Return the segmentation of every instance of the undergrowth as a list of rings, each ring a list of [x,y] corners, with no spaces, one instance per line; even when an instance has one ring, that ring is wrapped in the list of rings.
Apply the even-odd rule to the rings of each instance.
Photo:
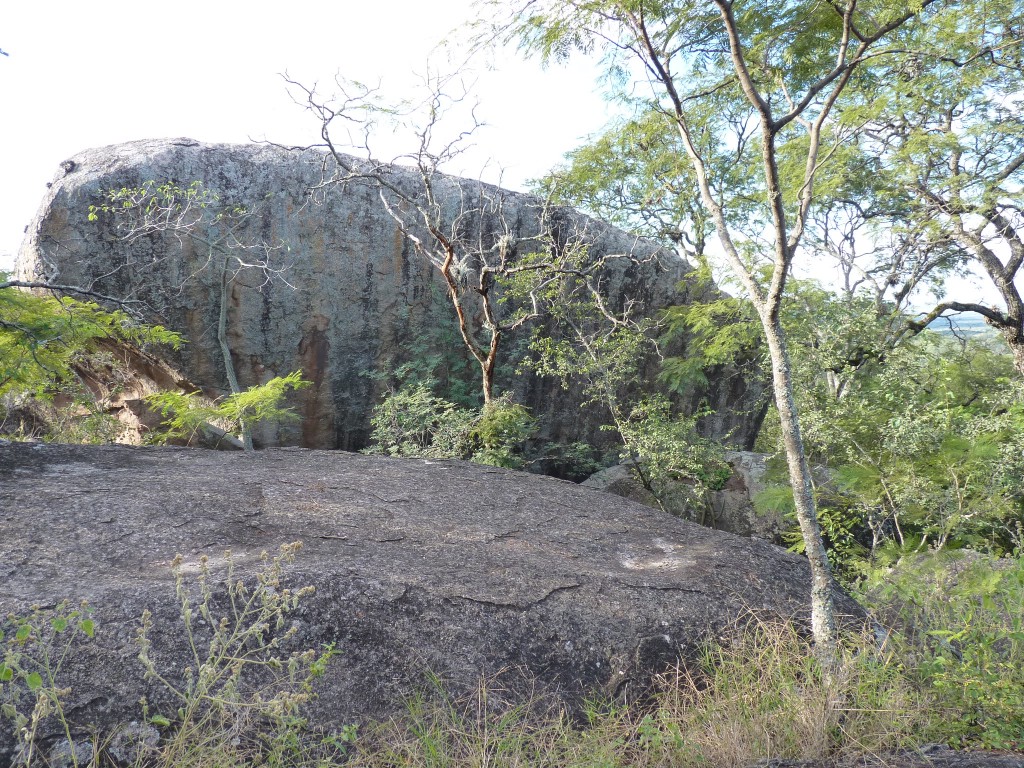
[[[911,680],[927,693],[931,719],[920,735],[923,740],[948,743],[954,746],[1024,750],[1024,556],[996,558],[965,550],[949,550],[902,559],[894,565],[871,572],[860,587],[857,597],[895,631],[891,638]]]
[[[363,731],[357,764],[370,768],[428,767],[433,768],[482,768],[486,766],[571,768],[743,766],[762,758],[831,759],[842,755],[876,753],[913,745],[920,714],[918,695],[869,636],[850,638],[838,672],[826,682],[805,640],[787,623],[751,621],[722,643],[708,645],[695,669],[680,668],[660,679],[657,694],[647,703],[622,706],[591,702],[580,722],[539,702],[515,707],[493,707],[486,686],[464,701],[456,701],[442,692],[413,700],[405,716]]]
[[[176,634],[186,645],[185,668],[164,669],[155,662],[152,614],[144,612],[137,634],[138,658],[161,706],[142,700],[138,720],[106,733],[84,737],[70,722],[66,705],[73,691],[64,686],[62,670],[68,660],[103,630],[92,618],[86,605],[73,608],[64,603],[51,611],[35,606],[26,617],[9,616],[0,628],[0,712],[13,727],[15,764],[28,768],[53,765],[96,768],[113,765],[140,768],[263,766],[270,768],[337,763],[342,758],[355,735],[350,726],[332,734],[311,730],[301,712],[312,695],[313,681],[324,673],[334,648],[289,650],[297,629],[287,619],[312,587],[290,589],[283,581],[284,572],[302,544],[283,545],[275,558],[264,553],[255,574],[244,578],[236,574],[234,560],[228,552],[216,571],[207,556],[189,567],[179,555],[172,563],[181,624]]]

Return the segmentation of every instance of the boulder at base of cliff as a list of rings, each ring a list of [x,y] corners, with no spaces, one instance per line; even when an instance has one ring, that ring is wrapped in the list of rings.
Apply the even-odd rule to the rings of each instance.
[[[724,457],[731,470],[731,475],[722,488],[708,492],[706,506],[695,510],[690,486],[681,482],[667,484],[660,506],[658,501],[639,481],[627,463],[614,465],[593,474],[581,484],[586,487],[616,495],[656,508],[663,507],[666,512],[681,518],[699,521],[703,525],[743,536],[750,536],[778,543],[782,541],[782,534],[787,528],[787,524],[780,514],[769,512],[762,513],[755,508],[754,499],[764,489],[767,455],[745,451],[726,451]]]
[[[203,555],[217,574],[229,549],[237,578],[250,578],[261,566],[260,554],[299,540],[304,546],[287,575],[290,587],[316,587],[290,617],[294,647],[316,649],[332,643],[339,654],[329,663],[310,714],[314,723],[331,727],[396,712],[434,674],[457,696],[473,690],[482,678],[500,681],[506,702],[537,694],[574,708],[588,695],[628,696],[644,691],[653,676],[692,652],[700,642],[751,612],[802,619],[808,613],[809,573],[805,560],[767,543],[704,528],[621,498],[556,479],[460,462],[381,458],[340,452],[276,449],[253,453],[227,453],[179,448],[0,443],[0,616],[23,615],[32,607],[88,600],[96,623],[95,637],[65,661],[59,685],[69,688],[64,705],[76,734],[138,719],[138,700],[145,694],[154,710],[175,711],[164,690],[144,677],[135,636],[144,610],[153,612],[153,653],[168,680],[179,682],[190,661],[171,565],[180,553],[185,574],[194,574]],[[850,615],[860,610],[844,596],[839,605]],[[10,730],[0,733],[0,745],[11,746]]]

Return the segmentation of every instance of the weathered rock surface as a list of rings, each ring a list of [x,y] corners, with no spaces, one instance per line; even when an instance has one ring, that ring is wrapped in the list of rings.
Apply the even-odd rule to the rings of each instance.
[[[686,484],[678,483],[678,493],[670,487],[662,500],[666,512],[685,519],[694,519],[713,528],[744,536],[751,536],[778,543],[785,528],[784,522],[778,514],[757,512],[752,501],[765,487],[766,455],[747,451],[727,451],[724,457],[733,472],[723,488],[708,493],[709,509],[693,510]],[[586,487],[620,496],[655,508],[659,507],[658,502],[637,479],[628,465],[618,464],[593,474],[581,484]]]
[[[212,397],[229,391],[216,335],[221,279],[219,263],[201,243],[165,231],[126,239],[107,215],[88,221],[89,206],[101,203],[106,190],[137,187],[148,181],[200,182],[226,204],[241,205],[253,212],[233,235],[238,243],[259,246],[249,260],[265,259],[287,279],[267,281],[258,269],[237,273],[230,290],[227,334],[241,385],[246,387],[301,368],[314,385],[295,396],[299,424],[260,428],[255,435],[258,444],[353,449],[366,445],[371,408],[382,396],[384,384],[366,373],[382,371],[419,354],[447,355],[451,370],[467,364],[437,271],[416,254],[370,185],[351,185],[310,192],[322,177],[324,156],[316,151],[294,152],[265,145],[206,145],[187,139],[141,141],[85,151],[62,164],[23,243],[17,267],[19,276],[93,288],[108,295],[144,300],[152,316],[189,339],[175,363]],[[558,238],[581,232],[594,259],[613,254],[631,254],[646,262],[610,261],[604,280],[613,309],[628,301],[645,313],[689,299],[684,286],[690,267],[678,256],[609,226],[566,210],[544,225],[558,231]],[[499,388],[515,387],[517,398],[541,418],[548,440],[602,444],[610,438],[597,428],[605,419],[597,408],[581,409],[577,395],[562,392],[556,381],[506,375]],[[467,217],[466,226],[491,238],[507,229],[519,252],[535,251],[541,227],[541,201],[528,195],[501,191],[502,213]],[[742,446],[751,428],[743,414],[760,398],[762,388],[734,376],[692,394],[718,411],[710,429]],[[479,188],[476,182],[445,176],[435,184],[447,207]],[[407,169],[393,167],[390,180],[414,190],[416,179]]]
[[[802,618],[807,612],[809,574],[804,560],[773,545],[704,528],[635,503],[552,478],[457,462],[389,459],[337,452],[275,449],[249,454],[171,448],[0,443],[0,616],[65,599],[90,601],[98,624],[95,639],[66,663],[64,684],[71,688],[66,707],[77,727],[127,721],[139,716],[136,703],[143,693],[158,704],[160,692],[144,680],[133,637],[144,609],[154,612],[155,644],[171,677],[187,664],[170,562],[179,552],[190,569],[204,553],[215,563],[230,549],[240,576],[258,567],[259,553],[296,540],[305,544],[291,573],[291,584],[317,587],[296,612],[298,648],[334,643],[341,654],[328,667],[313,716],[320,723],[335,725],[395,711],[431,670],[457,695],[472,690],[481,677],[500,678],[513,698],[529,687],[573,707],[589,692],[623,696],[642,691],[652,675],[686,655],[703,639],[751,611]],[[853,615],[860,610],[844,596],[839,605]],[[10,732],[0,732],[0,743],[10,748]]]
[[[198,388],[164,359],[134,345],[104,338],[96,343],[94,356],[83,358],[73,365],[76,376],[94,401],[96,411],[115,416],[116,422],[110,425],[106,434],[106,441],[137,445],[142,444],[144,435],[159,428],[162,416],[147,405],[144,398],[160,391],[173,390],[194,391]],[[0,421],[0,439],[11,434],[36,438],[41,435],[61,433],[59,425],[67,420],[67,409],[72,408],[82,417],[91,413],[68,394],[61,392],[46,400],[30,396],[21,396],[18,401],[5,403],[6,418]],[[209,434],[200,433],[188,438],[205,447],[235,448],[229,436],[209,424]]]

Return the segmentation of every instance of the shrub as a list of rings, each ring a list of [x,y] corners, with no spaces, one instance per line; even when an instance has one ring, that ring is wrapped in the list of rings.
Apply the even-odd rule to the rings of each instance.
[[[407,384],[392,392],[373,409],[371,443],[367,453],[404,457],[447,458],[466,458],[470,451],[470,433],[474,416],[471,410],[463,408],[434,395],[428,385],[421,383],[415,385]]]
[[[890,567],[875,569],[860,587],[860,600],[880,610],[885,620],[899,630],[898,640],[907,664],[928,696],[934,717],[924,735],[928,740],[946,742],[959,747],[975,746],[1004,749],[1024,749],[1024,618],[1020,609],[1024,602],[1024,561],[1023,557],[996,558],[965,551],[945,551],[904,558]]]
[[[526,444],[536,430],[536,423],[525,407],[512,402],[508,395],[501,396],[479,410],[461,407],[433,394],[426,383],[405,385],[388,395],[373,411],[371,445],[367,453],[403,457],[444,458],[466,459],[485,465],[521,468],[527,464]]]
[[[173,438],[189,439],[215,425],[240,442],[254,425],[263,422],[279,422],[297,419],[291,410],[281,405],[289,390],[297,390],[308,386],[312,383],[302,378],[302,371],[294,371],[283,377],[275,377],[265,383],[225,397],[212,404],[207,403],[199,392],[189,393],[166,391],[147,396],[145,402],[159,411],[164,420],[162,424],[163,432],[153,436],[152,442],[161,443]]]
[[[286,565],[292,561],[301,544],[284,545],[276,558],[263,554],[263,565],[250,580],[236,576],[230,552],[226,554],[223,576],[215,577],[209,559],[202,557],[194,581],[187,578],[180,555],[173,563],[182,624],[181,636],[187,644],[191,664],[182,672],[159,669],[152,653],[152,616],[146,611],[138,633],[139,657],[147,674],[174,702],[173,710],[155,710],[143,699],[142,724],[97,736],[84,744],[69,727],[63,703],[71,692],[61,684],[61,667],[76,643],[92,638],[96,628],[86,606],[72,609],[65,603],[53,610],[34,609],[26,618],[8,618],[0,668],[0,713],[12,720],[21,741],[20,763],[26,767],[46,765],[59,756],[66,765],[99,765],[102,754],[115,748],[132,755],[132,763],[157,768],[248,765],[283,766],[320,765],[343,758],[356,734],[351,726],[334,733],[319,733],[309,730],[301,709],[311,699],[313,681],[321,675],[334,652],[332,648],[286,650],[297,629],[287,626],[287,617],[313,588],[289,589],[283,579]],[[65,737],[41,755],[40,735],[56,730]]]

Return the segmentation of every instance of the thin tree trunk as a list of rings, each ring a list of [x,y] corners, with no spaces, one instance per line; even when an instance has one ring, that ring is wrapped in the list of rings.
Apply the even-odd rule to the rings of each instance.
[[[228,293],[231,281],[226,258],[222,271],[222,277],[217,337],[220,347],[224,363],[226,375],[232,394],[240,394],[241,390],[233,364],[231,353],[227,340]],[[243,450],[248,451],[254,451],[251,432],[244,420],[240,421]]]
[[[838,629],[835,615],[832,570],[827,557],[816,512],[812,479],[803,446],[795,400],[790,362],[781,323],[776,313],[773,317],[762,315],[762,321],[772,361],[773,385],[798,520],[811,572],[811,615],[815,649],[826,670],[832,668],[838,646]]]
[[[1021,333],[1015,328],[1013,332],[1014,339],[1007,338],[1007,342],[1010,347],[1013,357],[1015,369],[1024,378],[1024,340],[1020,339]],[[1009,337],[1011,333],[1004,333],[1004,337]]]

